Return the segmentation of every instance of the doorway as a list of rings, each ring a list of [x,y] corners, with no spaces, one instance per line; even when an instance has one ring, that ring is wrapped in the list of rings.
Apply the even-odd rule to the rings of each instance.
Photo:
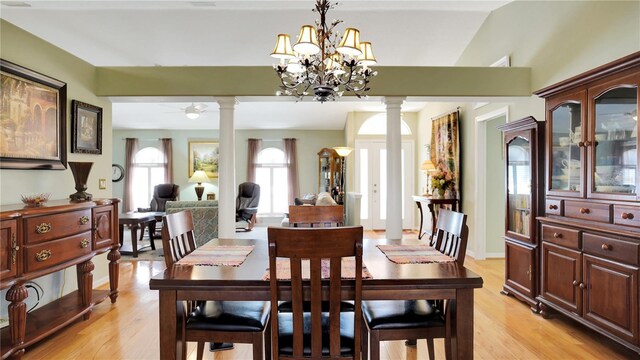
[[[362,194],[361,205],[361,223],[365,230],[382,230],[386,228],[387,195],[387,153],[385,140],[355,140],[355,184],[356,192]],[[414,180],[413,171],[414,158],[413,141],[404,139],[401,144],[401,163],[402,185],[398,192],[390,195],[395,196],[401,196],[402,202],[402,225],[404,229],[411,228],[413,223],[413,203],[411,199]]]

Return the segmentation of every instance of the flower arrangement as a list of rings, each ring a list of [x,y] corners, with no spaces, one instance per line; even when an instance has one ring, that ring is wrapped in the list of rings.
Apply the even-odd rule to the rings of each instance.
[[[434,192],[437,190],[440,196],[442,197],[447,189],[452,188],[454,178],[452,173],[441,167],[438,167],[437,171],[432,175],[431,180],[431,187]]]
[[[48,193],[42,193],[40,194],[36,194],[27,196],[23,195],[21,195],[21,199],[27,206],[36,207],[40,206],[48,201],[50,194]]]

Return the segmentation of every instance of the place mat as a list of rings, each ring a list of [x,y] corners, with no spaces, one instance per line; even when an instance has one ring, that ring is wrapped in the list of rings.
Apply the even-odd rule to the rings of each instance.
[[[280,280],[288,280],[291,278],[290,265],[290,259],[280,258],[276,260],[276,266],[277,278]],[[355,258],[350,257],[348,258],[343,258],[341,264],[341,269],[342,279],[355,279],[355,266],[356,268]],[[323,259],[321,264],[322,278],[327,280],[330,276],[330,263],[328,259]],[[303,260],[302,266],[303,268],[303,280],[309,280],[309,260]],[[373,277],[363,263],[362,270],[362,279],[370,279]],[[269,268],[267,268],[265,273],[263,276],[262,280],[270,280],[270,275]]]
[[[398,264],[411,264],[434,263],[454,262],[455,259],[442,253],[428,245],[376,245],[380,250],[391,261]]]
[[[244,246],[226,245],[217,245],[205,244],[177,262],[176,265],[203,266],[232,266],[236,267],[241,265],[246,259],[249,254],[253,251],[254,247],[253,245]]]

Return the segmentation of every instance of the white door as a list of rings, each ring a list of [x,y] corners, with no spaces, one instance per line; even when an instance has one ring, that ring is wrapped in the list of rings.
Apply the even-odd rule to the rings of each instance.
[[[366,230],[384,230],[386,226],[387,196],[387,161],[386,142],[382,140],[357,140],[355,146],[355,187],[357,192],[362,194],[361,205],[361,223]],[[411,191],[406,189],[413,189],[413,141],[402,141],[401,159],[402,163],[401,170],[403,180],[401,189],[397,192],[393,192],[391,196],[402,196],[402,210],[403,228],[407,229],[412,227],[413,215],[411,196]]]

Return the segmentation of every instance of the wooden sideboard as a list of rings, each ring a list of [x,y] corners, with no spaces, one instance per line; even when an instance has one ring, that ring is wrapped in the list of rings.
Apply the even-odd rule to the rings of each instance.
[[[94,306],[109,297],[114,304],[118,295],[119,252],[118,225],[118,199],[102,199],[76,203],[65,200],[50,201],[43,207],[26,207],[20,204],[0,206],[0,289],[7,289],[6,300],[8,304],[9,325],[0,331],[0,358],[20,358],[27,347],[82,317],[88,319]],[[64,296],[57,300],[28,313],[24,301],[28,296],[26,282],[64,269],[76,265],[78,290]],[[93,290],[93,257],[108,251],[110,290]]]

